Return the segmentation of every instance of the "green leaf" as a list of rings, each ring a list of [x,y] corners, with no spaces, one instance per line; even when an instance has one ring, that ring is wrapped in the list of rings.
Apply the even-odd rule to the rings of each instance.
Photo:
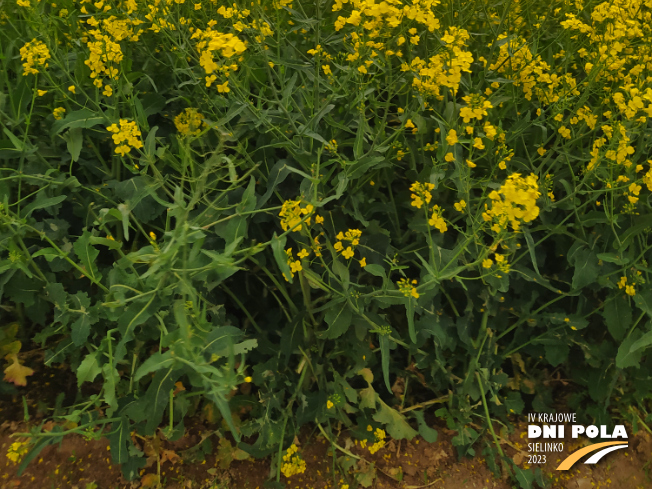
[[[373,416],[374,420],[385,425],[388,433],[394,440],[406,439],[411,440],[418,433],[409,425],[404,416],[384,403],[381,399],[377,399],[380,404],[380,408],[377,413]]]
[[[381,265],[373,264],[369,264],[364,267],[364,271],[365,271],[375,276],[380,277],[384,279],[386,278],[385,270],[384,269]]]
[[[613,242],[613,247],[617,249],[622,253],[626,250],[629,244],[629,241],[639,234],[644,233],[646,229],[652,227],[652,215],[648,214],[649,215],[637,216],[635,219],[637,224],[628,228],[628,229]]]
[[[103,387],[104,391],[104,400],[110,407],[111,414],[117,410],[116,387],[116,379],[119,379],[119,373],[116,368],[111,365],[111,363],[105,363],[102,368],[102,372],[104,379],[104,383]]]
[[[78,384],[78,388],[85,382],[93,382],[96,377],[101,373],[102,369],[99,365],[98,358],[99,349],[87,355],[84,359],[83,359],[76,372]]]
[[[645,290],[643,291],[637,291],[633,298],[636,305],[640,309],[644,312],[649,316],[652,317],[652,290]]]
[[[642,337],[633,343],[630,348],[630,353],[635,353],[639,351],[639,350],[643,350],[652,345],[652,331],[648,331],[650,332],[645,333]]]
[[[389,365],[390,357],[389,344],[389,340],[388,335],[379,334],[379,340],[381,352],[381,363],[384,381],[387,388],[390,393],[391,391],[391,387],[389,375]]]
[[[89,308],[82,306],[78,312],[80,315],[71,326],[71,338],[76,346],[81,346],[86,342],[91,330],[91,326],[99,321],[99,312],[96,306]]]
[[[83,133],[81,128],[70,128],[62,137],[67,143],[67,147],[68,151],[71,155],[72,161],[77,162],[78,161],[83,144]]]
[[[416,345],[417,341],[414,323],[414,305],[411,297],[407,297],[408,301],[406,305],[406,310],[410,340]]]
[[[336,306],[336,304],[342,301],[331,301],[332,306],[328,308],[324,319],[329,326],[328,330],[323,333],[323,337],[329,339],[336,339],[346,332],[351,324],[352,312],[347,303]]]
[[[616,297],[605,304],[603,315],[608,329],[612,337],[618,341],[622,340],[630,326],[632,321],[632,308],[626,296],[619,293]]]
[[[418,424],[418,433],[423,437],[426,442],[430,443],[434,443],[437,441],[438,433],[435,429],[430,428],[427,424],[425,420],[423,411],[413,411],[412,414],[417,420]]]
[[[157,371],[145,395],[147,402],[147,410],[148,414],[147,423],[145,429],[146,433],[154,434],[157,427],[161,424],[165,410],[169,405],[169,398],[170,392],[174,387],[175,383],[181,375],[181,370],[167,369],[161,369]]]
[[[110,444],[112,461],[117,464],[123,464],[129,459],[128,446],[128,442],[130,439],[129,421],[127,417],[123,415],[120,420],[112,423],[110,432],[107,436]]]
[[[578,290],[596,281],[598,277],[600,269],[598,263],[598,259],[596,255],[593,251],[586,249],[580,249],[575,253],[574,258],[575,271],[573,276],[572,285],[573,289]]]
[[[289,266],[287,262],[288,258],[285,249],[285,245],[287,240],[287,236],[278,237],[275,231],[271,240],[271,244],[273,252],[274,257],[278,266],[279,266],[280,270],[291,285],[293,282],[292,274]]]
[[[371,462],[365,469],[360,471],[355,474],[355,479],[362,487],[367,488],[371,487],[376,477],[376,471],[375,464]]]
[[[64,201],[68,197],[65,195],[61,195],[54,197],[45,197],[44,192],[39,192],[35,200],[30,204],[24,207],[21,212],[21,216],[24,218],[29,217],[33,211],[46,208],[52,207],[57,205]]]
[[[91,234],[88,230],[84,230],[83,234],[75,242],[73,246],[75,252],[85,270],[86,274],[96,280],[102,277],[100,276],[96,266],[96,260],[99,253],[90,243]]]
[[[363,146],[364,140],[365,124],[366,120],[364,117],[363,113],[360,113],[358,120],[358,125],[353,150],[355,160],[360,160],[363,154]]]
[[[532,237],[527,227],[523,227],[523,233],[525,237],[533,267],[536,273],[540,276],[541,274],[538,268],[537,261],[535,253],[535,245]]]
[[[641,358],[644,352],[643,349],[637,349],[632,352],[632,346],[635,345],[642,335],[639,331],[635,331],[620,344],[616,358],[616,366],[621,369],[629,367],[634,367],[639,368]]]
[[[626,257],[620,254],[610,253],[600,253],[596,255],[598,259],[607,262],[614,263],[618,265],[626,265],[630,260]]]
[[[145,375],[165,368],[166,369],[170,367],[175,361],[172,357],[169,350],[164,353],[156,352],[153,354],[142,363],[136,372],[133,378],[134,382],[138,382]]]
[[[18,151],[22,151],[24,150],[24,146],[22,141],[13,134],[8,128],[4,127],[3,132],[8,136],[12,143]]]
[[[258,339],[249,339],[237,344],[233,348],[233,355],[238,355],[245,354],[258,346]]]
[[[558,340],[554,340],[546,343],[544,347],[546,355],[546,359],[554,368],[567,360],[570,350],[568,343],[566,341]]]
[[[110,239],[92,236],[91,236],[88,242],[92,245],[101,245],[106,246],[110,249],[114,250],[121,249],[122,243],[118,241]]]
[[[532,489],[535,476],[533,472],[529,470],[525,470],[515,465],[513,466],[516,475],[516,479],[519,484],[521,489]]]
[[[90,128],[103,123],[107,123],[108,119],[103,114],[92,111],[88,109],[83,109],[72,112],[62,119],[54,122],[50,130],[51,137],[60,133],[66,129],[81,128]]]

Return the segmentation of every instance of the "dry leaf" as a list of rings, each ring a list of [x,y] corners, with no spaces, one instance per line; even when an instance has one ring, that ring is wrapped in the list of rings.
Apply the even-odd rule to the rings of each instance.
[[[149,474],[144,475],[141,480],[141,486],[139,486],[143,489],[152,489],[158,486],[159,484],[159,478],[157,475],[152,473],[147,473]]]
[[[170,461],[172,464],[176,464],[180,459],[179,455],[174,451],[172,450],[163,450],[161,454],[161,459],[160,463],[162,464],[166,461]]]
[[[173,393],[174,397],[175,396],[180,392],[183,391],[187,390],[186,389],[181,381],[179,381],[175,383],[175,389]]]
[[[33,370],[20,364],[18,358],[16,354],[11,354],[6,357],[7,360],[11,360],[13,363],[9,367],[5,368],[4,373],[5,371],[4,381],[11,382],[18,386],[26,386],[27,382],[26,377],[34,374]]]

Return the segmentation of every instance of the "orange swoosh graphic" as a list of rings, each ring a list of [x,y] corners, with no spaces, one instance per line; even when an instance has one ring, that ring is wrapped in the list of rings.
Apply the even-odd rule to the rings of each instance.
[[[558,466],[556,470],[567,470],[571,468],[580,458],[587,454],[605,447],[616,445],[624,445],[628,442],[620,442],[616,441],[614,442],[606,442],[594,444],[581,449],[575,452],[569,456]]]

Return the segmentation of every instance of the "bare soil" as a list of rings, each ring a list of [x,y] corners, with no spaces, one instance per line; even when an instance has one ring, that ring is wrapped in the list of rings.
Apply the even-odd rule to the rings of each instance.
[[[188,420],[185,437],[174,443],[167,442],[162,435],[146,440],[134,436],[133,441],[148,457],[148,466],[142,470],[140,480],[129,482],[122,478],[120,468],[112,464],[108,440],[88,440],[76,435],[67,436],[61,444],[46,447],[21,476],[17,475],[17,465],[5,457],[8,449],[16,439],[12,434],[26,432],[50,414],[58,396],[66,403],[73,401],[77,386],[69,372],[55,368],[40,367],[25,387],[18,387],[15,394],[0,398],[0,489],[127,489],[159,487],[173,489],[262,489],[276,479],[276,473],[270,473],[271,459],[230,460],[229,450],[219,450],[220,440],[214,433],[216,428],[199,417]],[[421,436],[409,441],[387,440],[386,445],[375,454],[355,443],[346,431],[340,433],[336,443],[363,460],[356,462],[336,448],[335,455],[341,465],[352,464],[348,470],[335,469],[331,444],[318,431],[306,427],[296,440],[308,470],[289,479],[281,475],[280,482],[293,489],[324,489],[370,487],[376,489],[415,488],[466,489],[507,489],[515,487],[508,479],[495,477],[482,455],[471,459],[459,459],[451,440],[456,432],[449,430],[437,419],[425,417],[438,432],[436,443],[427,443]],[[557,471],[556,467],[567,455],[580,448],[576,440],[565,439],[562,453],[548,453],[546,463],[540,466],[549,489],[652,489],[652,435],[643,428],[634,434],[629,426],[629,447],[609,454],[594,466],[578,462],[570,471]],[[499,439],[502,449],[519,467],[528,468],[529,457],[526,434],[526,422],[515,420],[514,431]],[[188,449],[199,444],[205,437],[210,439],[215,450],[202,461],[192,461]]]

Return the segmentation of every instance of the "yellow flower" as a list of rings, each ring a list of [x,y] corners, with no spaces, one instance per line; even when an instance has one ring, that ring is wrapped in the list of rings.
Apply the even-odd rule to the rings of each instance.
[[[156,235],[152,230],[149,234],[150,237],[152,241],[156,241],[157,237]]]
[[[335,243],[334,248],[337,251],[341,251],[343,248],[342,242],[339,242],[339,241]]]
[[[229,81],[227,79],[227,81],[220,85],[217,85],[218,93],[226,93],[230,92],[230,88],[228,86]]]
[[[538,154],[541,156],[542,156],[548,151],[542,147],[539,147],[537,150]]]
[[[76,93],[76,87],[73,85],[72,85],[68,87],[68,91],[69,91],[74,94]]]
[[[441,216],[442,212],[441,208],[437,205],[435,205],[432,210],[432,215],[428,222],[428,224],[438,229],[442,234],[447,230],[447,226],[444,219]]]
[[[359,262],[361,267],[366,267],[367,263],[366,264],[366,259],[364,256]]]
[[[485,149],[485,145],[484,145],[482,140],[480,137],[476,137],[474,140],[474,147],[481,150],[484,149]]]
[[[408,119],[405,124],[405,127],[408,128],[413,128],[415,127],[411,119]]]
[[[488,259],[483,260],[482,264],[483,268],[491,268],[493,264],[493,262],[491,259],[487,258]]]
[[[400,292],[406,297],[410,297],[419,298],[419,295],[416,289],[410,282],[407,278],[401,278],[397,283]],[[413,283],[416,284],[416,280],[414,280]],[[370,432],[369,428],[367,428]]]
[[[322,224],[324,222],[324,218],[321,216],[317,215],[316,217],[315,215],[315,223],[320,224]]]
[[[251,383],[253,379],[252,378],[251,376],[248,376],[244,378],[244,382],[247,383]]]
[[[37,90],[37,94],[40,98],[40,96],[45,96],[43,95],[47,94],[47,90]]]
[[[445,156],[445,161],[450,162],[454,161],[454,156],[452,152],[448,152]]]
[[[285,455],[283,457],[283,462],[281,469],[281,471],[285,477],[290,477],[297,474],[305,472],[306,468],[306,463],[297,453],[299,448],[293,443],[287,450]]]
[[[111,97],[113,93],[113,90],[111,86],[109,85],[105,85],[104,90],[102,93],[107,97]]]
[[[628,285],[625,287],[625,291],[627,295],[634,296],[635,294],[635,290],[633,285]]]
[[[115,153],[123,156],[130,152],[133,147],[139,149],[143,147],[143,143],[140,139],[141,133],[137,126],[136,122],[124,119],[120,119],[120,127],[115,123],[105,129],[113,133],[112,137],[115,145],[116,143]]]
[[[53,116],[55,120],[61,120],[63,117],[63,115],[66,111],[66,109],[62,107],[57,107],[59,108],[55,108],[53,112]]]
[[[332,401],[330,400],[328,400],[327,403],[327,409],[331,409],[334,405]]]
[[[303,249],[296,255],[300,258],[306,258],[309,254],[309,252],[305,249]]]
[[[13,442],[7,452],[6,457],[14,463],[18,463],[22,458],[29,450],[29,445],[25,442]]]
[[[460,212],[462,212],[464,208],[465,209],[467,204],[466,203],[463,199],[459,202],[454,204],[455,209]]]
[[[354,253],[351,247],[349,246],[347,249],[342,252],[342,256],[343,256],[347,259],[349,259],[353,257]]]
[[[468,167],[471,168],[475,168],[477,165],[470,160],[468,158],[466,161]]]
[[[452,129],[448,132],[448,134],[446,138],[447,143],[452,146],[456,144],[458,141],[456,130]]]
[[[51,56],[47,46],[42,42],[35,39],[27,43],[20,49],[21,59],[24,61],[23,66],[24,69],[23,76],[39,73],[38,66],[48,67],[47,61]],[[29,1],[26,1],[24,6],[29,7]]]
[[[427,183],[414,182],[410,188],[411,191],[414,192],[411,196],[412,200],[413,198],[411,205],[420,209],[425,201],[425,203],[429,204],[431,200],[432,196],[431,192],[434,188],[434,184],[426,182]]]
[[[564,138],[569,139],[571,138],[571,133],[570,129],[566,128],[565,126],[561,126],[558,131]]]

